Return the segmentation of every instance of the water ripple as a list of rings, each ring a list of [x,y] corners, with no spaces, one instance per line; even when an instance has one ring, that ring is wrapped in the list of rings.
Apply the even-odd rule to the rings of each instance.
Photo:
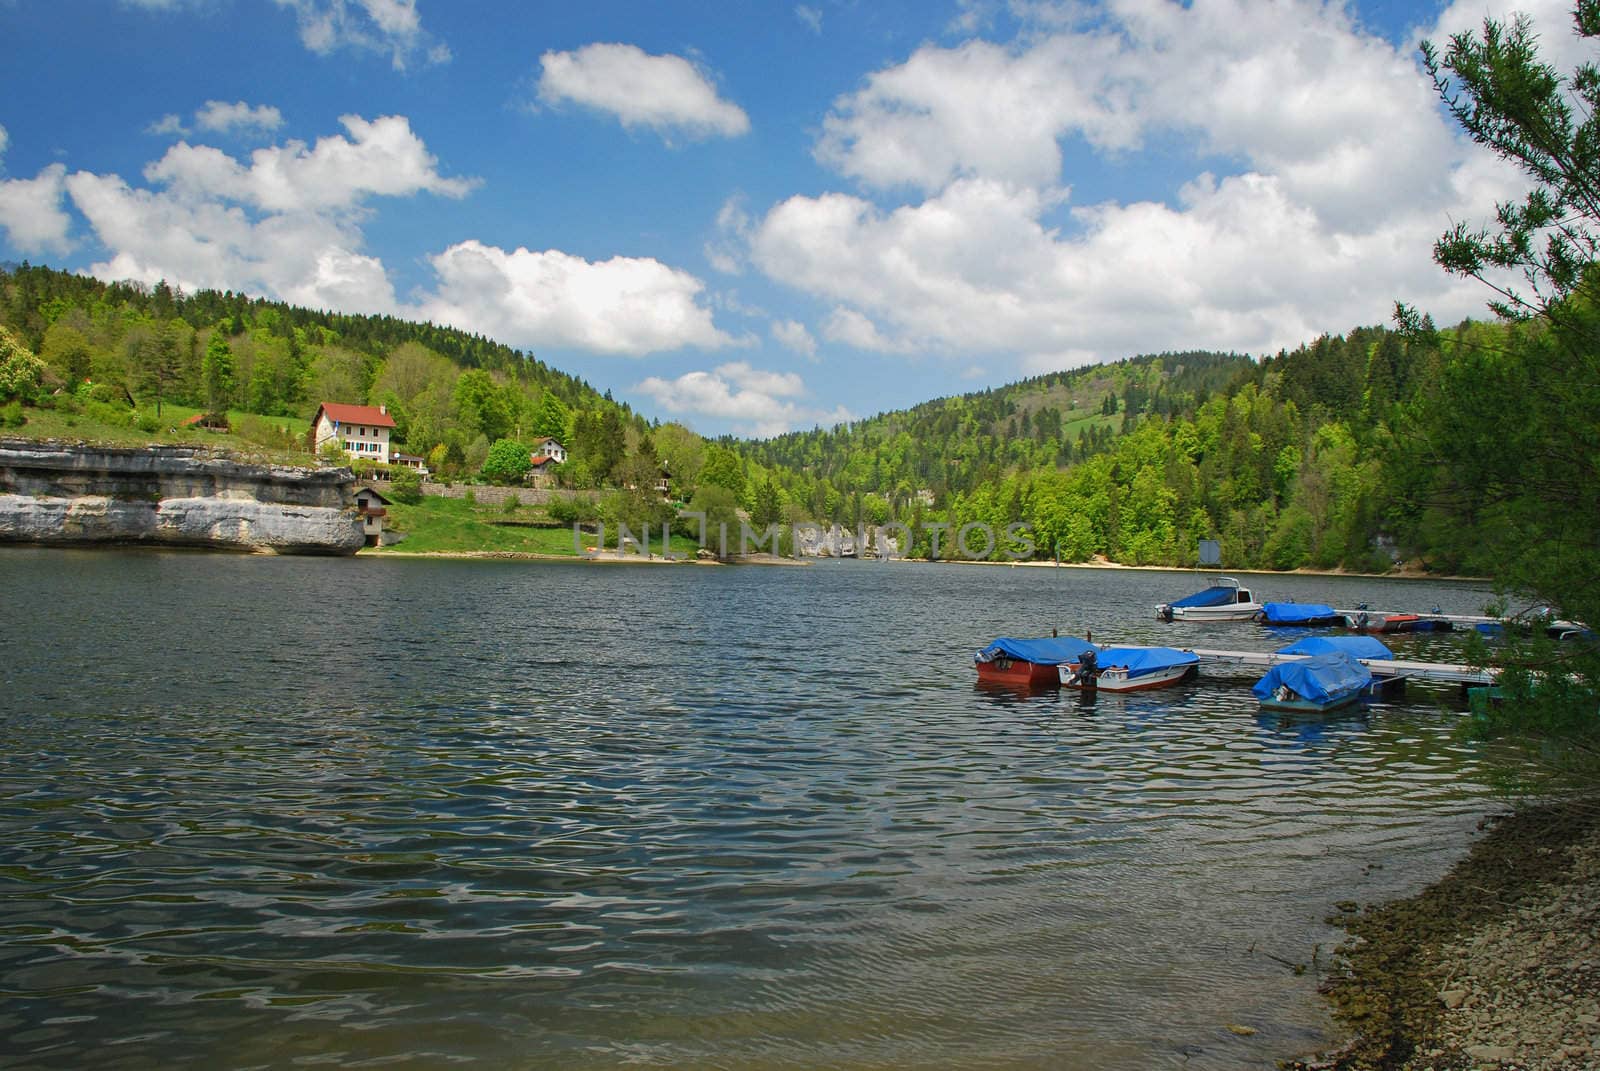
[[[795,570],[610,569],[483,562],[333,562],[11,550],[0,556],[0,585],[37,620],[4,636],[0,717],[9,759],[0,781],[0,1028],[13,1067],[430,1066],[461,1062],[520,1067],[1266,1067],[1323,1039],[1315,971],[1291,973],[1336,938],[1322,920],[1342,898],[1380,899],[1417,886],[1446,867],[1487,802],[1476,752],[1451,738],[1454,720],[1430,695],[1309,723],[1261,716],[1243,688],[1206,684],[1120,697],[975,689],[969,653],[996,635],[1082,629],[1144,643],[1178,638],[1147,611],[1191,581],[1166,574],[857,565]],[[1471,613],[1486,596],[1467,586],[1336,581],[1339,592],[1285,591],[1303,600],[1414,601]],[[1266,647],[1253,625],[1178,641]],[[1257,1027],[1251,1040],[1227,1032],[1230,1021]],[[1445,650],[1429,636],[1412,656]]]

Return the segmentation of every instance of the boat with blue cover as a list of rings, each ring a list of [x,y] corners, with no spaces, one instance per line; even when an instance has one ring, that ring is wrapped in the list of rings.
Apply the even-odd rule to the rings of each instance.
[[[1357,701],[1372,682],[1371,670],[1346,651],[1337,649],[1273,665],[1251,688],[1263,709],[1301,713],[1319,713],[1336,709]]]
[[[1073,688],[1120,693],[1166,687],[1198,675],[1199,657],[1192,652],[1163,647],[1106,647],[1094,652],[1087,652],[1076,663],[1060,665],[1059,670],[1062,685]]]
[[[1056,637],[1025,639],[1001,637],[973,656],[979,681],[1023,686],[1056,685],[1060,683],[1059,667],[1066,664],[1077,663],[1087,651],[1099,651],[1091,641]]]
[[[1344,614],[1330,606],[1322,604],[1282,602],[1267,602],[1256,616],[1256,620],[1265,625],[1311,627],[1341,625],[1345,623]]]
[[[1217,621],[1250,620],[1263,609],[1248,589],[1242,587],[1237,579],[1224,576],[1212,577],[1210,586],[1199,592],[1157,607],[1157,618],[1168,623],[1175,620],[1194,621]]]
[[[1358,660],[1365,661],[1377,660],[1392,661],[1395,655],[1386,645],[1372,636],[1362,635],[1335,635],[1331,636],[1310,636],[1278,649],[1276,653],[1286,655],[1314,655],[1332,652],[1343,652]]]

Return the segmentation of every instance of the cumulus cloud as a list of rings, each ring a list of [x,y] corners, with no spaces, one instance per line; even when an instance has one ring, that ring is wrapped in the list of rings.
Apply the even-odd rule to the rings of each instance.
[[[687,60],[677,55],[649,55],[632,44],[595,43],[571,52],[546,52],[541,58],[542,73],[538,86],[539,100],[552,105],[570,102],[615,116],[627,128],[647,126],[665,137],[677,132],[696,139],[718,136],[733,137],[747,133],[750,123],[743,109],[721,98],[707,75]]]
[[[1009,45],[973,39],[951,47],[925,45],[835,102],[815,146],[816,157],[876,196],[832,192],[784,199],[757,221],[723,225],[725,241],[741,240],[750,262],[771,279],[835,305],[820,331],[829,341],[883,354],[1003,355],[1029,371],[1190,345],[1263,352],[1387,317],[1397,297],[1446,319],[1480,312],[1484,296],[1478,286],[1445,276],[1431,261],[1431,243],[1452,219],[1490,218],[1496,200],[1514,197],[1523,182],[1512,169],[1464,142],[1448,125],[1410,52],[1361,31],[1341,5],[1211,0],[1186,6],[1148,0],[1113,0],[1091,12],[1076,4],[1012,4],[1026,30]],[[1074,178],[1090,157],[1101,170],[1173,160],[1193,166],[1162,199],[1073,201]],[[968,25],[986,25],[988,8],[970,3]],[[907,204],[884,195],[912,190]]]
[[[774,339],[786,348],[809,359],[814,359],[816,355],[816,342],[807,328],[796,320],[784,320],[771,323],[771,334]]]
[[[1218,179],[1205,174],[1184,187],[1176,207],[1150,202],[1090,206],[1074,211],[1075,236],[1065,237],[1042,222],[1049,198],[991,180],[965,179],[927,201],[884,212],[867,201],[841,194],[792,198],[773,208],[757,228],[750,247],[754,261],[770,278],[838,304],[824,326],[824,337],[865,351],[893,354],[1013,354],[1028,368],[1061,367],[1065,354],[1107,358],[1189,346],[1266,351],[1383,318],[1398,295],[1447,315],[1466,315],[1481,303],[1481,294],[1442,275],[1428,257],[1440,224],[1434,213],[1417,213],[1363,236],[1332,235],[1272,177],[1248,174]],[[1458,171],[1459,184],[1498,188],[1492,169]]]
[[[322,137],[312,148],[297,140],[254,151],[247,166],[215,148],[179,143],[144,171],[148,180],[169,185],[177,196],[233,200],[271,211],[331,210],[350,206],[369,196],[403,196],[424,192],[459,199],[476,186],[476,180],[440,176],[436,160],[412,130],[405,116],[388,116],[369,121],[349,114],[339,120],[350,136]]]
[[[70,249],[70,219],[61,207],[65,169],[61,164],[48,165],[33,179],[0,179],[0,227],[6,231],[10,243],[20,251],[64,253]],[[0,126],[0,165],[9,146],[9,134],[4,126]]]
[[[437,284],[400,301],[383,262],[364,251],[364,228],[378,198],[467,195],[477,181],[446,176],[404,117],[342,117],[345,134],[321,138],[312,146],[293,140],[238,158],[214,147],[179,143],[143,171],[149,187],[138,188],[117,175],[50,171],[40,178],[63,186],[108,254],[90,269],[99,277],[152,283],[163,279],[187,289],[216,288],[260,293],[309,307],[396,315],[450,324],[529,348],[564,347],[631,356],[691,346],[715,349],[732,343],[699,300],[705,285],[692,275],[648,258],[619,258],[593,263],[557,250],[509,252],[474,240],[455,243],[431,258]],[[27,219],[37,228],[45,217],[33,203],[45,193],[31,189]],[[0,211],[22,192],[19,184],[0,185]]]
[[[198,129],[219,132],[241,129],[250,132],[270,133],[282,126],[282,116],[277,108],[269,105],[251,106],[243,101],[231,103],[215,100],[210,100],[194,114]]]
[[[483,333],[510,344],[533,348],[571,347],[598,353],[635,356],[692,346],[715,350],[733,341],[715,326],[711,312],[697,301],[705,285],[694,276],[653,259],[617,257],[596,263],[557,250],[531,251],[521,247],[511,252],[471,240],[453,245],[430,261],[438,277],[438,289],[417,310],[429,319]]]
[[[422,27],[415,0],[276,0],[279,6],[292,10],[295,14],[302,43],[312,52],[323,56],[342,49],[390,54],[393,69],[404,70],[419,57],[429,63],[447,63],[451,57],[449,47],[438,41]]]
[[[795,428],[820,423],[836,423],[853,419],[842,405],[828,412],[804,406],[794,400],[807,394],[799,375],[757,369],[742,361],[722,364],[711,372],[694,371],[670,380],[650,376],[633,389],[654,399],[663,408],[678,416],[700,416],[733,423],[740,431],[764,437],[776,435]]]
[[[347,135],[322,138],[312,148],[296,141],[257,150],[243,161],[213,147],[180,143],[144,170],[151,188],[136,188],[119,176],[77,172],[63,179],[69,196],[109,255],[90,269],[101,277],[154,283],[162,278],[188,289],[235,289],[269,294],[297,304],[368,313],[400,312],[388,275],[380,261],[364,252],[361,226],[373,197],[409,197],[421,193],[460,198],[473,188],[473,180],[445,177],[403,116],[370,120],[348,115],[341,120]]]
[[[1063,158],[1062,139],[1076,137],[1112,160],[1137,151],[1154,135],[1171,134],[1192,140],[1194,153],[1237,158],[1285,183],[1287,190],[1334,226],[1351,226],[1394,205],[1414,206],[1436,198],[1443,187],[1436,161],[1450,153],[1451,137],[1439,121],[1432,91],[1411,60],[1386,42],[1356,31],[1342,7],[1306,2],[1271,4],[1238,0],[1182,5],[1126,0],[1101,10],[1084,27],[1026,37],[1017,47],[976,40],[951,48],[924,46],[903,63],[872,74],[863,88],[834,102],[815,151],[819,160],[872,188],[938,191],[958,178],[980,176],[1035,187],[1073,182],[1073,164]]]
[[[31,253],[65,253],[72,247],[69,236],[71,220],[61,207],[65,169],[60,163],[45,167],[34,179],[0,180],[0,227],[4,228],[11,244],[19,250]],[[0,152],[4,152],[4,131],[0,128]]]

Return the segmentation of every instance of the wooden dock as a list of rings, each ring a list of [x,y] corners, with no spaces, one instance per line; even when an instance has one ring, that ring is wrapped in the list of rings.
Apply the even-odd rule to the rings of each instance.
[[[1402,660],[1356,659],[1371,671],[1375,678],[1412,680],[1467,686],[1493,684],[1494,676],[1490,671],[1460,664],[1416,662]],[[1217,674],[1226,674],[1231,670],[1250,672],[1262,671],[1276,664],[1300,660],[1310,656],[1270,652],[1184,648],[1199,657],[1202,669]]]

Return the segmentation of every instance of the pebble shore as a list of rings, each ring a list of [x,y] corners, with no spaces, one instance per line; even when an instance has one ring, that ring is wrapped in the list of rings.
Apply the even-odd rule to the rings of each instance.
[[[1488,833],[1446,877],[1414,898],[1369,908],[1342,921],[1352,937],[1339,951],[1347,969],[1324,986],[1339,1020],[1354,1032],[1351,1041],[1336,1051],[1285,1064],[1300,1071],[1503,1071],[1595,1071],[1600,1068],[1600,801],[1594,798],[1528,808],[1485,824]]]

